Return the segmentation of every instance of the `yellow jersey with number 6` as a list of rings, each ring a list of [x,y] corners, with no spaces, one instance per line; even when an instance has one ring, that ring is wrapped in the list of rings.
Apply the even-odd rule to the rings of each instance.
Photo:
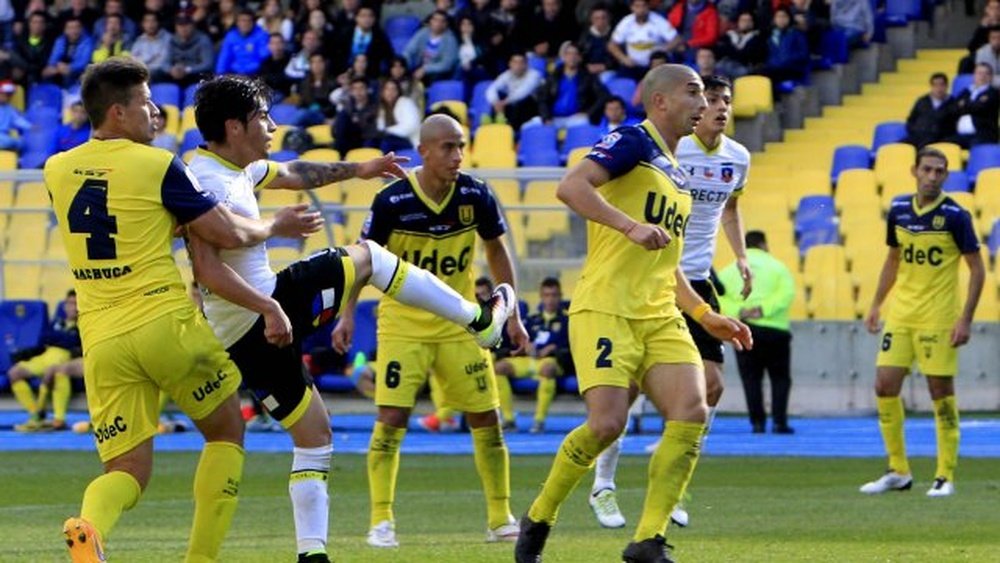
[[[84,347],[132,330],[164,314],[192,306],[172,256],[171,245],[176,226],[191,221],[214,207],[217,202],[201,190],[182,162],[170,152],[123,139],[92,140],[78,147],[50,158],[44,167],[44,177],[75,281],[79,310],[79,324]]]

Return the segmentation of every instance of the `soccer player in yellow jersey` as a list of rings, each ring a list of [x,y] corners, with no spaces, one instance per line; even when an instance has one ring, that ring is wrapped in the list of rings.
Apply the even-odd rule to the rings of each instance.
[[[941,497],[954,494],[954,471],[957,463],[959,439],[959,417],[953,384],[958,368],[958,348],[969,341],[971,323],[984,283],[984,267],[970,213],[941,191],[948,172],[946,155],[934,148],[922,148],[911,171],[917,181],[917,194],[898,196],[893,200],[887,216],[887,244],[889,248],[871,308],[865,319],[865,325],[872,334],[882,330],[881,346],[877,357],[875,389],[880,428],[888,456],[888,471],[880,478],[861,486],[861,493],[875,494],[912,488],[912,477],[905,451],[904,410],[900,395],[904,380],[914,362],[926,377],[934,408],[937,439],[937,469],[928,496]],[[958,270],[963,259],[970,271],[967,299],[961,309]],[[885,325],[881,326],[881,309],[890,291],[894,290]]]
[[[281,212],[274,221],[251,221],[233,215],[198,188],[181,161],[169,152],[148,146],[154,135],[155,106],[151,101],[146,67],[133,59],[117,57],[89,67],[82,78],[81,97],[94,129],[91,141],[48,159],[43,174],[76,284],[88,403],[97,449],[106,473],[92,481],[85,491],[80,516],[67,519],[63,529],[73,562],[104,561],[102,542],[123,512],[135,506],[150,477],[160,389],[167,391],[196,424],[206,440],[194,479],[195,509],[186,562],[214,562],[235,510],[243,462],[243,425],[236,393],[242,377],[191,302],[171,254],[171,240],[178,223],[220,246],[231,248],[258,242],[272,236],[298,236],[318,229],[318,217],[293,209]],[[271,320],[277,338],[288,337],[287,319],[280,314]]]
[[[510,513],[509,458],[496,410],[499,403],[490,353],[480,348],[463,330],[389,296],[379,303],[378,344],[375,402],[379,409],[368,452],[368,469],[371,503],[369,545],[382,548],[398,546],[392,508],[399,464],[399,450],[416,397],[432,370],[440,385],[442,406],[465,412],[473,441],[475,463],[487,501],[487,542],[513,541],[518,533],[517,522]],[[520,320],[513,291],[514,268],[502,236],[507,228],[497,201],[486,183],[460,171],[465,146],[464,133],[457,121],[445,115],[428,116],[421,127],[419,148],[424,165],[412,171],[407,179],[395,181],[376,195],[361,235],[364,240],[376,242],[406,261],[430,271],[468,299],[474,298],[472,267],[477,236],[482,239],[492,275],[499,283],[491,299],[502,298],[512,313],[506,328],[516,346],[525,347],[529,338]],[[351,332],[353,306],[351,302],[334,331],[334,343]]]
[[[521,533],[514,552],[517,563],[541,562],[543,547],[562,503],[592,466],[597,455],[620,436],[627,421],[629,405],[639,387],[667,421],[660,445],[651,457],[645,505],[633,540],[621,554],[625,562],[670,562],[664,536],[670,514],[687,487],[698,459],[707,415],[705,384],[701,359],[680,311],[685,312],[715,337],[747,349],[752,344],[748,327],[737,321],[717,314],[691,287],[679,267],[685,230],[692,206],[685,175],[672,155],[680,138],[691,133],[707,108],[701,78],[685,65],[663,65],[649,71],[643,80],[643,103],[649,118],[638,126],[620,127],[596,144],[585,160],[569,171],[558,187],[558,197],[588,221],[588,254],[570,307],[570,345],[587,411],[587,421],[569,433],[561,445],[541,492],[521,521]]]

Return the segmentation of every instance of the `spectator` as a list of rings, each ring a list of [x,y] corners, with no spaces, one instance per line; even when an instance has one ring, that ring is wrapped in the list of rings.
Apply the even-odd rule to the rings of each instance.
[[[332,11],[330,20],[333,25],[340,29],[349,28],[355,24],[356,16],[362,6],[361,0],[341,0],[339,9]],[[304,0],[304,4],[309,11],[322,8],[324,0]]]
[[[92,54],[91,62],[96,63],[102,62],[108,58],[129,53],[125,47],[126,42],[123,34],[122,23],[123,19],[121,15],[115,14],[110,14],[104,17],[103,33],[100,37],[100,40]]]
[[[337,114],[334,124],[334,148],[342,155],[355,148],[376,146],[378,142],[379,131],[377,125],[377,104],[373,103],[369,91],[368,82],[361,78],[355,78],[350,85],[350,97],[345,108]]]
[[[77,99],[70,104],[69,108],[70,114],[70,118],[69,122],[60,125],[57,134],[57,152],[67,151],[88,141],[90,137],[91,129],[91,124],[81,101]]]
[[[492,12],[489,29],[488,60],[487,68],[491,68],[491,72],[500,72],[506,65],[513,53],[518,52],[523,53],[525,49],[524,40],[528,35],[528,29],[527,16],[521,8],[519,0],[500,0],[498,8]]]
[[[661,51],[654,51],[650,57],[650,70],[661,65],[669,63],[669,58],[667,54]],[[637,84],[631,100],[631,105],[634,107],[642,107],[642,97],[643,85],[641,80]]]
[[[392,45],[385,33],[377,24],[377,19],[375,9],[369,6],[362,6],[357,11],[354,21],[354,25],[349,28],[338,39],[334,48],[336,61],[341,61],[339,68],[334,69],[335,72],[342,72],[351,66],[358,55],[365,55],[367,59],[368,79],[374,79],[381,76],[388,62],[393,55]]]
[[[335,34],[335,28],[329,23],[326,12],[321,9],[315,9],[310,11],[306,29],[315,31],[320,38],[321,50],[325,57],[337,57],[337,37]],[[349,64],[345,62],[342,64]]]
[[[167,117],[167,112],[164,106],[158,105],[157,107],[158,111],[156,116],[153,120],[156,132],[154,138],[151,143],[152,146],[166,150],[173,153],[177,152],[179,148],[178,140],[174,132],[166,129]]]
[[[417,106],[421,114],[424,114],[425,96],[425,89],[421,81],[414,79],[410,73],[405,58],[397,55],[392,58],[389,69],[389,78],[397,82],[401,87],[402,94],[412,100]]]
[[[17,89],[12,82],[7,81],[0,83],[0,150],[6,150],[19,151],[22,145],[21,138],[12,134],[15,130],[19,134],[23,134],[29,131],[32,125],[17,109],[10,105],[10,97]]]
[[[735,78],[755,72],[765,62],[767,55],[767,45],[761,33],[757,30],[753,15],[749,12],[743,12],[737,18],[736,27],[726,32],[720,40],[717,53],[719,60],[717,67],[721,74]]]
[[[715,6],[710,0],[678,0],[671,9],[668,15],[668,20],[673,28],[683,37],[685,49],[693,59],[694,50],[704,48],[714,48],[719,38],[719,16]]]
[[[988,0],[984,8],[984,14],[980,21],[969,42],[968,47],[969,53],[973,55],[984,45],[987,44],[989,34],[992,29],[1000,24],[1000,0]],[[971,73],[973,69],[971,65],[969,69],[963,71]]]
[[[403,53],[413,70],[413,77],[428,85],[438,80],[447,79],[453,75],[458,61],[458,46],[456,38],[449,28],[447,15],[440,11],[436,11],[427,18],[426,23],[408,42]]]
[[[175,31],[170,43],[170,79],[183,88],[196,83],[205,78],[212,72],[215,64],[215,57],[212,42],[208,34],[196,27],[193,20],[182,13],[175,20]]]
[[[475,41],[478,45],[485,46],[488,42],[489,38],[488,33],[491,23],[491,15],[493,11],[492,0],[472,0],[465,8],[460,11],[459,18],[470,18],[476,32]]]
[[[465,83],[467,92],[475,83],[491,78],[485,66],[484,48],[480,42],[480,36],[474,19],[467,15],[462,15],[459,22],[458,65],[458,76]]]
[[[131,55],[136,59],[145,64],[149,70],[151,83],[165,80],[169,78],[170,63],[171,35],[165,30],[161,29],[159,16],[153,12],[146,12],[143,16],[141,22],[143,33],[135,40],[130,49]]]
[[[365,80],[369,85],[370,94],[375,91],[373,88],[374,81],[368,79],[367,74],[367,58],[364,54],[360,54],[355,58],[351,67],[346,71],[337,76],[336,81],[337,86],[331,93],[329,97],[330,102],[334,105],[336,111],[338,112],[344,108],[350,96],[350,84],[356,77]]]
[[[122,0],[107,0],[104,6],[104,15],[94,23],[93,32],[93,37],[103,37],[105,33],[105,29],[108,19],[116,15],[119,20],[123,42],[127,45],[135,38],[138,32],[138,27],[136,22],[126,16],[123,10],[123,4]]]
[[[301,127],[306,127],[323,123],[335,115],[336,109],[334,105],[330,100],[330,96],[335,87],[335,83],[327,71],[327,62],[321,53],[313,53],[310,57],[310,71],[300,84],[298,89],[299,105],[304,111],[300,116],[296,124]]]
[[[575,19],[571,13],[565,9],[561,0],[542,0],[529,20],[529,43],[532,51],[535,55],[548,59],[555,59],[564,43],[576,39],[579,33],[579,28]]]
[[[174,24],[174,17],[176,14],[176,10],[169,10],[166,2],[169,0],[144,0],[142,13],[149,12],[155,13],[158,17],[162,29],[172,29]]]
[[[309,71],[309,59],[313,53],[321,52],[321,43],[319,34],[314,30],[309,29],[303,32],[301,40],[301,48],[296,54],[292,56],[285,70],[286,76],[293,81],[298,82],[305,78]]]
[[[377,121],[377,128],[382,134],[381,147],[382,153],[412,149],[417,146],[419,139],[419,131],[421,124],[421,112],[412,100],[402,95],[400,84],[392,80],[387,80],[382,84]]]
[[[537,114],[538,105],[533,95],[542,82],[542,76],[535,70],[528,67],[526,55],[522,53],[516,53],[510,56],[508,70],[502,73],[486,90],[485,95],[493,110],[493,117],[497,120],[506,120],[515,131],[519,130],[521,125],[529,120]]]
[[[869,0],[832,0],[830,6],[830,14],[832,27],[845,33],[849,46],[853,48],[867,45],[871,40],[874,30],[874,18],[871,5]]]
[[[612,33],[610,8],[603,4],[597,4],[589,11],[589,27],[583,31],[577,42],[587,69],[592,75],[599,75],[603,79],[608,78],[615,65],[615,60],[608,48]]]
[[[269,37],[268,49],[269,53],[262,63],[259,72],[259,76],[269,87],[277,98],[275,102],[279,101],[290,94],[292,83],[285,74],[285,69],[290,61],[290,56],[286,51],[285,41],[281,33],[272,32]]]
[[[618,62],[621,68],[618,72],[639,81],[648,70],[650,55],[658,50],[671,54],[684,50],[684,40],[667,20],[657,13],[651,12],[647,0],[630,0],[631,13],[620,21],[612,33],[612,39],[607,48]]]
[[[48,32],[48,19],[44,12],[36,11],[29,15],[27,24],[27,32],[21,34],[17,39],[11,57],[12,72],[14,80],[27,85],[31,85],[41,80],[43,71],[47,65],[52,51],[53,45]]]
[[[720,280],[725,290],[720,297],[722,312],[727,315],[738,317],[750,327],[754,344],[752,350],[736,352],[738,366],[745,393],[753,433],[764,433],[766,420],[762,387],[765,370],[770,378],[772,414],[772,432],[778,434],[792,434],[795,430],[788,425],[787,413],[791,384],[790,372],[791,342],[789,311],[795,295],[795,281],[789,269],[779,260],[769,254],[765,234],[760,231],[748,231],[745,237],[748,261],[754,274],[754,291],[743,301],[737,291],[743,284],[740,272],[735,263],[720,272]]]
[[[1000,69],[1000,25],[990,29],[987,43],[978,49],[975,54],[975,64],[988,64],[993,72],[993,86],[1000,88],[1000,75],[997,74]]]
[[[998,132],[998,119],[1000,119],[1000,91],[992,86],[993,78],[992,66],[982,63],[976,65],[973,75],[973,83],[960,93],[956,102],[956,111],[958,118],[956,125],[957,134],[950,140],[966,148],[980,144],[997,143],[1000,139],[1000,132]]]
[[[543,122],[554,125],[560,129],[576,125],[599,122],[604,108],[604,103],[608,95],[607,90],[597,77],[590,74],[583,66],[579,48],[567,40],[560,49],[560,60],[563,64],[547,77],[543,85],[537,90],[538,110]]]
[[[822,40],[824,34],[829,27],[829,4],[823,0],[792,0],[789,10],[792,20],[792,25],[805,35],[811,52],[820,52]]]
[[[628,117],[627,113],[626,102],[620,96],[612,96],[604,103],[604,117],[600,125],[603,134],[606,134],[624,125],[634,125],[638,123],[638,120]]]
[[[221,0],[217,5],[211,0],[194,0],[195,9],[191,14],[191,18],[195,25],[196,29],[207,35],[214,44],[220,43],[236,19],[231,15],[235,9],[235,4],[233,0]],[[223,12],[224,8],[227,12]]]
[[[928,144],[946,140],[955,134],[956,109],[956,102],[948,93],[948,77],[942,73],[934,73],[930,79],[930,92],[917,100],[910,112],[906,122],[907,136],[905,142],[915,145],[918,149]]]
[[[712,76],[718,74],[715,54],[712,49],[706,48],[699,48],[696,53],[695,60],[695,68],[699,75],[703,77]]]
[[[771,79],[775,95],[779,94],[781,83],[785,81],[800,81],[804,80],[810,61],[807,43],[804,35],[790,26],[790,14],[786,8],[778,8],[774,13],[772,27],[767,45],[768,51],[764,73]]]
[[[100,16],[96,9],[89,6],[88,0],[69,0],[67,7],[59,12],[57,21],[61,28],[65,28],[66,23],[71,20],[80,20],[82,27],[82,31],[86,34],[92,29],[96,21]]]
[[[52,50],[47,65],[42,72],[43,79],[54,82],[64,87],[68,87],[76,83],[91,59],[93,48],[90,38],[84,34],[83,23],[80,19],[71,18],[65,22],[62,35],[58,37]]]
[[[261,15],[257,21],[257,26],[261,28],[266,32],[270,34],[279,33],[285,42],[289,42],[293,40],[294,36],[294,23],[286,17],[283,11],[281,0],[266,0],[261,10]]]
[[[255,25],[252,11],[243,9],[237,14],[235,26],[226,35],[220,49],[215,68],[215,74],[222,74],[231,73],[252,75],[257,73],[261,63],[268,54],[267,46],[268,40],[268,34]]]

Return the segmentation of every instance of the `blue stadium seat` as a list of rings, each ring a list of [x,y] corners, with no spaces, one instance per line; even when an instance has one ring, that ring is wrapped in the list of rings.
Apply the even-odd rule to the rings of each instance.
[[[408,161],[403,167],[414,167],[422,165],[422,159],[419,153],[416,149],[406,149],[396,152],[397,156],[409,158],[409,163]]]
[[[288,150],[280,150],[269,155],[270,160],[278,162],[288,162],[299,158],[299,154],[294,151]]]
[[[800,198],[795,217],[795,232],[799,233],[836,224],[836,212],[833,197],[825,195],[811,195]]]
[[[334,393],[347,393],[355,390],[354,382],[347,376],[340,374],[322,374],[315,377],[314,381],[318,389],[323,392]]]
[[[882,145],[901,142],[906,138],[907,134],[905,122],[880,122],[876,127],[873,136],[871,154],[875,155],[878,150]]]
[[[470,123],[474,131],[481,123],[483,117],[491,113],[492,108],[486,97],[486,90],[492,84],[491,80],[479,81],[473,88],[469,106],[470,118]]]
[[[448,100],[461,101],[465,99],[463,82],[458,80],[440,80],[431,84],[427,91],[427,108],[431,107],[435,103]]]
[[[558,131],[554,126],[548,125],[536,125],[521,128],[520,140],[518,151],[519,160],[525,160],[531,153],[538,152],[545,152],[550,151],[556,153],[558,161],[557,143]]]
[[[834,152],[831,173],[831,182],[836,184],[841,172],[851,169],[866,169],[871,167],[871,156],[868,148],[860,145],[846,145],[837,147]]]
[[[566,375],[568,376],[561,377],[557,379],[557,389],[559,392],[573,394],[575,395],[579,393],[579,386],[577,377],[574,375]]]
[[[200,85],[198,82],[189,86],[184,90],[183,95],[183,106],[180,108],[183,109],[194,104],[195,95]]]
[[[358,352],[364,352],[370,358],[374,356],[377,348],[377,342],[376,333],[377,329],[376,308],[378,304],[378,300],[366,300],[358,302],[355,313],[355,329],[351,349],[348,353],[348,358],[352,358]]]
[[[158,105],[172,105],[180,108],[182,93],[180,87],[172,83],[157,83],[150,86],[151,96],[152,101]]]
[[[276,125],[294,125],[296,122],[301,112],[300,109],[295,106],[288,104],[275,104],[270,109],[270,115]]]
[[[946,192],[967,192],[971,191],[971,186],[968,175],[963,171],[952,171],[949,174],[943,185],[943,190]]]
[[[403,55],[406,47],[410,39],[409,37],[397,36],[390,36],[389,41],[393,49],[393,52],[398,55]]]
[[[642,113],[641,109],[631,104],[632,97],[636,88],[636,81],[625,77],[617,77],[610,80],[606,85],[611,95],[615,95],[621,97],[626,103],[629,116],[634,116]]]
[[[954,77],[951,86],[951,95],[957,98],[963,90],[967,89],[969,85],[971,85],[973,81],[973,74],[959,74]]]
[[[0,374],[0,393],[4,393],[10,391],[9,379],[6,374]]]
[[[42,169],[45,163],[52,154],[51,152],[45,151],[35,151],[31,152],[25,152],[19,156],[19,168],[24,169]]]
[[[63,90],[54,84],[39,83],[30,87],[27,93],[26,110],[38,106],[43,106],[52,108],[60,112],[62,111]]]
[[[1000,145],[996,144],[986,144],[972,147],[969,152],[969,158],[966,167],[966,171],[971,182],[975,182],[980,171],[990,168],[995,168],[1000,167]]]
[[[26,119],[35,125],[54,130],[57,130],[62,121],[61,110],[42,105],[36,105],[28,108],[24,115]]]
[[[809,229],[798,234],[798,245],[800,256],[804,257],[805,255],[812,246],[828,244],[837,244],[840,242],[838,228],[836,224],[817,226]]]
[[[600,127],[588,124],[583,124],[566,128],[566,134],[560,151],[561,157],[565,160],[569,152],[576,148],[583,147],[589,147],[595,144],[601,139],[602,131]]]
[[[991,257],[995,257],[1000,249],[1000,218],[993,223],[993,225],[986,241],[989,252]]]
[[[848,43],[846,35],[843,31],[836,29],[827,29],[821,38],[820,53],[822,59],[831,65],[838,64],[847,64],[849,61],[849,52]]]
[[[897,27],[906,26],[909,22],[920,18],[921,10],[920,0],[886,0],[885,7],[885,22],[890,27]]]
[[[383,24],[383,28],[386,34],[390,39],[397,38],[402,39],[404,45],[416,32],[421,26],[422,22],[418,17],[410,15],[398,15],[388,18]]]
[[[543,57],[538,56],[532,53],[528,53],[527,58],[528,67],[536,70],[544,78],[547,74],[547,60]]]
[[[542,149],[540,148],[523,153],[520,158],[521,162],[521,166],[528,167],[556,167],[560,166],[562,161],[558,152],[553,149]]]
[[[532,377],[527,377],[523,378],[511,378],[510,382],[512,390],[515,394],[523,395],[536,393],[538,386],[538,381]]]
[[[25,301],[12,300],[0,302],[0,333],[4,340],[4,345],[0,349],[0,373],[6,373],[11,365],[10,354],[15,351],[40,345],[45,329],[48,324],[48,311],[46,303],[42,301],[24,300]]]
[[[180,154],[183,154],[188,151],[196,149],[200,145],[204,143],[204,139],[201,133],[198,129],[190,129],[184,133],[184,134],[180,148]]]

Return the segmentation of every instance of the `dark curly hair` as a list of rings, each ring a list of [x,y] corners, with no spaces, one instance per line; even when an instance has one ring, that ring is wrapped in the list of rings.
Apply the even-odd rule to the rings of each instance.
[[[236,119],[245,125],[255,113],[268,110],[271,103],[272,93],[268,86],[257,78],[239,75],[221,75],[201,83],[195,95],[195,117],[198,128],[206,141],[222,143],[226,142],[225,122],[231,119]]]

